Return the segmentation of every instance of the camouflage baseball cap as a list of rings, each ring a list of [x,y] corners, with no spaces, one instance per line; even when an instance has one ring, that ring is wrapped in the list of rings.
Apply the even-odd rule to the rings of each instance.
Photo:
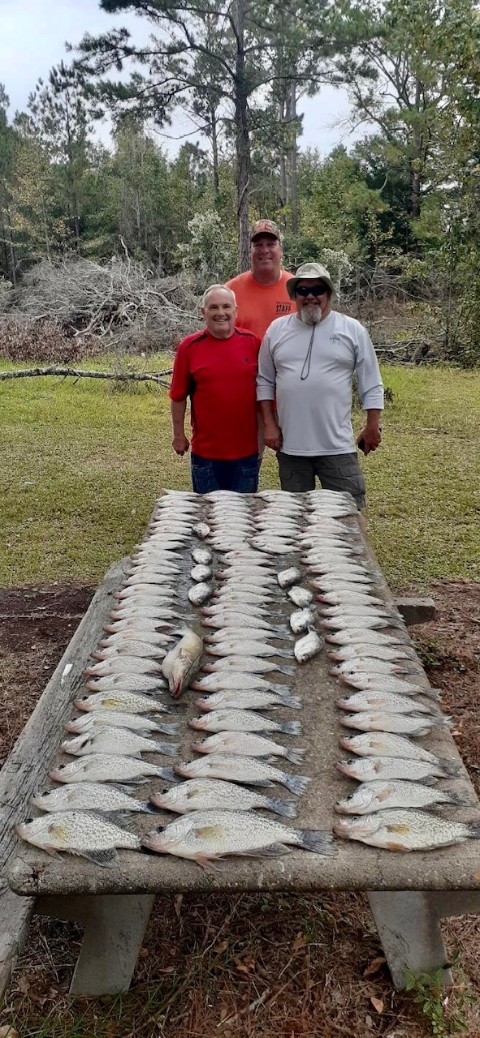
[[[250,235],[250,241],[252,241],[258,236],[263,234],[270,235],[281,241],[281,234],[278,225],[273,221],[266,219],[260,219],[253,224]]]

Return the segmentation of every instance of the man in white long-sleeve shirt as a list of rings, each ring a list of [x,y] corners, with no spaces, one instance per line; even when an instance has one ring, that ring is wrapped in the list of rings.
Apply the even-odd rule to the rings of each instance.
[[[304,263],[285,286],[296,307],[295,313],[272,322],[264,336],[260,350],[257,383],[257,395],[264,426],[265,445],[277,451],[281,489],[293,492],[304,492],[314,488],[316,476],[324,489],[350,491],[361,509],[365,502],[365,482],[358,461],[351,418],[352,404],[352,378],[355,372],[362,407],[366,414],[366,422],[357,439],[357,444],[365,455],[377,449],[381,442],[380,418],[383,407],[383,386],[377,359],[369,335],[360,322],[330,309],[334,287],[328,271],[318,263]]]

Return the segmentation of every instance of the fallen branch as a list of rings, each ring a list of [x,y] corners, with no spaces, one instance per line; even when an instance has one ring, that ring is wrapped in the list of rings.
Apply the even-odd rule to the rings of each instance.
[[[172,369],[150,374],[132,373],[114,373],[106,372],[88,371],[71,368],[47,367],[49,368],[37,368],[18,370],[6,372],[0,372],[0,380],[26,377],[49,376],[99,378],[108,379],[116,381],[150,381],[169,389],[170,383],[164,380],[164,376],[168,376],[172,374]]]

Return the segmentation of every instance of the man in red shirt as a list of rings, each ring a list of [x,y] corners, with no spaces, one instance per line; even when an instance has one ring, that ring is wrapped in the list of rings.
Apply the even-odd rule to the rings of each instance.
[[[250,236],[251,248],[251,270],[234,277],[225,284],[235,292],[238,307],[237,320],[238,326],[252,331],[262,339],[267,329],[273,320],[295,312],[294,305],[287,292],[286,283],[292,275],[281,268],[283,253],[280,231],[276,223],[267,219],[260,219],[253,225]]]
[[[260,338],[251,332],[234,327],[237,310],[234,292],[224,286],[212,285],[204,294],[201,306],[206,328],[186,337],[179,345],[175,358],[170,392],[174,451],[182,457],[191,446],[185,434],[186,399],[190,397],[192,482],[194,491],[201,493],[222,489],[254,494],[258,487],[258,438],[256,392],[257,361]]]

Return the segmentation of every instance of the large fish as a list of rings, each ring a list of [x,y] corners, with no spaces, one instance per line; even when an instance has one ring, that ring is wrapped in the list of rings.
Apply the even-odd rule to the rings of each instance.
[[[201,811],[192,816],[188,815],[172,822],[166,827],[160,827],[147,835],[143,840],[143,845],[159,853],[167,853],[194,861],[208,871],[211,863],[227,855],[247,855],[270,856],[284,854],[292,846],[308,850],[318,854],[327,855],[332,853],[330,835],[324,831],[300,830],[291,828],[265,817],[256,817],[248,813],[224,811]]]
[[[302,704],[300,699],[285,692],[264,692],[259,690],[241,691],[224,690],[210,695],[207,697],[196,700],[194,705],[204,711],[213,711],[221,707],[227,709],[263,709],[270,706],[278,707],[285,706],[300,710]]]
[[[363,815],[394,808],[425,808],[445,804],[458,806],[467,803],[466,799],[446,790],[411,781],[393,780],[380,780],[362,783],[358,789],[335,805],[335,809],[338,813],[345,814]]]
[[[199,669],[203,650],[203,641],[191,630],[187,630],[180,641],[169,652],[161,665],[163,674],[167,678],[170,691],[175,698],[179,697]]]
[[[191,727],[200,731],[219,732],[226,731],[261,732],[274,731],[292,735],[302,734],[302,727],[298,721],[286,722],[276,721],[250,710],[234,708],[224,708],[215,710],[194,718],[189,722]]]
[[[392,809],[368,815],[341,818],[334,824],[334,831],[337,836],[360,841],[369,845],[393,851],[418,851],[435,849],[461,843],[468,839],[480,839],[480,823],[466,823],[443,820],[426,811]]]
[[[341,773],[360,782],[370,782],[380,779],[385,780],[398,779],[406,781],[421,782],[425,784],[436,784],[437,778],[448,778],[452,775],[439,763],[392,757],[356,757],[339,761],[336,766]]]
[[[454,762],[443,760],[414,741],[403,736],[384,732],[368,732],[348,737],[343,737],[340,741],[341,747],[360,756],[399,757],[406,759],[421,760],[437,764],[450,774],[457,774],[460,767]]]
[[[117,847],[138,850],[140,846],[139,838],[134,834],[128,832],[90,812],[70,811],[55,816],[45,815],[16,826],[16,832],[21,839],[38,847],[53,855],[58,851],[65,851],[75,855],[79,855],[103,867],[111,867],[118,863]]]
[[[448,725],[451,719],[439,714],[435,717],[418,714],[392,713],[372,710],[368,711],[361,711],[342,715],[340,719],[342,725],[366,732],[378,731],[409,735],[413,737],[421,737],[429,734],[435,726]]]
[[[284,817],[295,817],[297,813],[296,805],[294,801],[271,797],[224,780],[208,778],[197,778],[183,782],[164,792],[156,792],[151,797],[151,802],[155,807],[172,811],[182,814],[200,810],[216,810],[245,811],[257,808],[269,810]]]
[[[177,744],[166,743],[142,736],[123,727],[117,728],[112,725],[96,726],[93,730],[82,733],[71,739],[64,741],[61,745],[62,750],[70,755],[81,756],[93,753],[116,754],[138,756],[142,753],[158,753],[170,756],[176,756],[179,749]]]
[[[208,754],[213,753],[228,753],[252,757],[283,757],[295,764],[302,764],[306,749],[290,749],[267,738],[250,733],[235,731],[224,731],[207,737],[200,742],[192,743],[192,749],[196,752]]]
[[[75,759],[67,764],[61,764],[49,772],[49,778],[53,781],[67,783],[90,782],[134,782],[139,783],[147,781],[146,776],[153,776],[173,782],[175,777],[171,769],[155,765],[142,759],[116,754],[101,754],[97,753]]]
[[[37,792],[31,799],[31,804],[43,811],[53,813],[74,810],[93,810],[103,812],[131,811],[136,812],[151,812],[155,810],[149,802],[139,800],[109,783],[95,782],[88,783],[68,784],[43,792]]]

